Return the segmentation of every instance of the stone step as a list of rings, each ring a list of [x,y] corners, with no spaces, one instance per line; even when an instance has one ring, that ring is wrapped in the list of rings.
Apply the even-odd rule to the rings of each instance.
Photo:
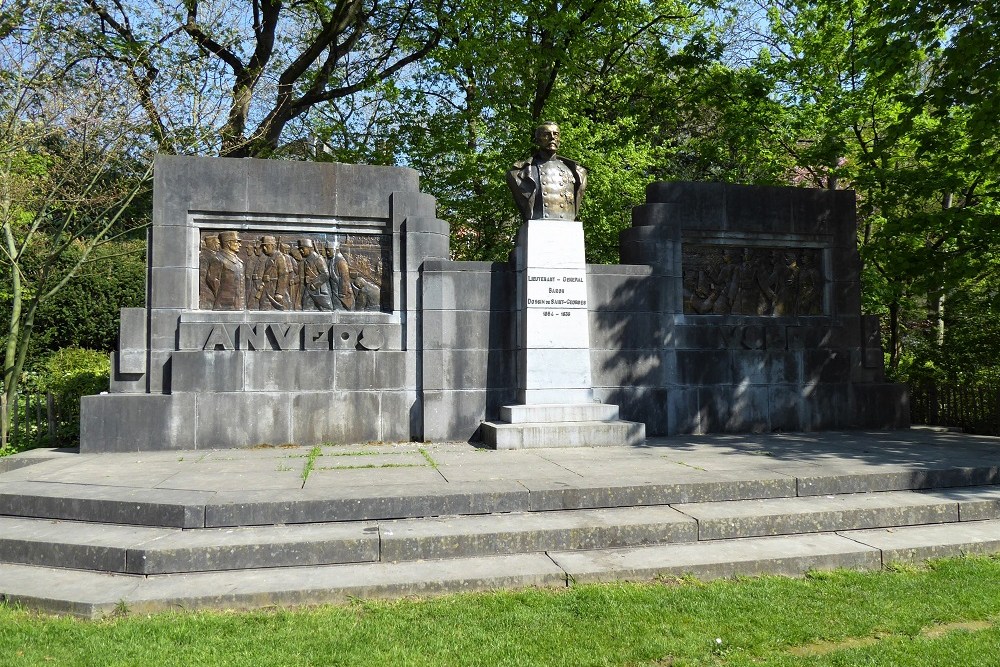
[[[17,481],[0,484],[0,515],[155,527],[198,528],[378,520],[444,516],[662,505],[682,503],[700,504],[726,501],[794,497],[806,478],[778,474],[690,471],[683,480],[658,480],[656,475],[629,481],[614,477],[506,480],[449,483],[445,485],[395,484],[372,488],[353,487],[231,492],[215,492],[157,489],[138,490],[123,487],[47,482]],[[863,476],[853,473],[825,476],[825,494],[806,493],[807,497],[841,496],[835,490],[845,485],[853,495],[890,488],[928,489],[937,486],[954,486],[958,488],[928,491],[937,499],[957,503],[963,521],[1000,517],[1000,486],[958,486],[956,482],[992,477],[996,468],[988,467],[971,476],[966,469],[958,479],[953,469],[921,471],[906,487],[895,472],[874,472]],[[714,518],[705,514],[706,523]]]
[[[692,575],[701,579],[768,574],[794,576],[810,571],[836,568],[877,569],[885,563],[975,552],[987,553],[1000,551],[1000,519],[929,526],[717,540],[615,549],[584,550],[386,563],[367,563],[141,576],[93,572],[19,564],[0,564],[0,598],[43,611],[94,618],[125,609],[138,614],[181,609],[232,609],[343,602],[355,597],[397,597],[531,586],[559,587],[579,583],[620,580],[648,580]]]
[[[1000,520],[971,521],[952,524],[930,525],[849,531],[838,532],[843,536],[865,545],[881,550],[884,564],[898,563],[917,564],[929,559],[960,556],[968,554],[1000,553]]]
[[[208,609],[249,609],[265,607],[341,603],[356,598],[393,598],[527,587],[566,587],[566,574],[544,553],[481,558],[393,563],[372,563],[143,576],[101,573],[24,565],[0,564],[0,596],[10,602],[46,612],[96,618],[124,610],[136,613]]]
[[[135,574],[154,574],[334,564],[373,561],[401,561],[482,556],[559,550],[605,548],[697,540],[697,522],[665,506],[631,508],[445,517],[376,522],[359,522],[183,530],[0,517],[0,562]]]
[[[380,522],[381,556],[382,561],[400,561],[442,558],[456,558],[514,553],[605,548],[697,540],[697,523],[666,505],[609,509],[538,512],[475,516],[448,517]]]
[[[0,517],[0,562],[133,574],[154,574],[365,562],[379,560],[379,538],[377,525],[372,522],[217,528],[187,530],[4,517]]]
[[[200,528],[370,520],[574,509],[590,509],[691,502],[791,496],[795,494],[795,479],[781,474],[711,474],[692,470],[684,480],[631,482],[615,478],[598,479],[576,478],[452,482],[446,485],[388,484],[373,488],[347,487],[325,487],[288,490],[214,492],[155,489],[142,491],[123,487],[24,481],[0,483],[0,516],[8,516],[182,528]]]
[[[890,492],[822,497],[784,498],[626,507],[609,509],[548,511],[430,517],[416,519],[192,529],[142,527],[0,516],[0,562],[139,574],[154,574],[365,562],[475,557],[517,553],[618,548],[657,544],[959,522],[963,505],[977,508],[975,516],[982,519],[988,506],[999,517],[1000,488],[986,487],[959,491],[924,492]]]
[[[675,509],[698,521],[698,540],[706,540],[820,532],[877,527],[959,522],[959,501],[911,491],[895,492],[865,493],[838,495],[682,504],[672,505]]]
[[[637,446],[645,441],[645,427],[643,423],[618,420],[609,422],[603,421],[541,422],[515,424],[498,422],[482,422],[481,433],[485,444],[489,447],[500,450],[535,448],[621,446]]]
[[[602,421],[606,422],[619,420],[619,406],[615,405],[590,402],[592,403],[509,405],[500,407],[500,417],[503,422],[512,424],[558,422]]]
[[[527,586],[559,587],[590,581],[643,580],[691,574],[706,579],[729,576],[769,574],[800,575],[809,570],[837,568],[874,569],[881,566],[878,550],[836,534],[818,534],[661,545],[636,548],[527,554],[391,563],[373,563],[145,576],[119,575],[23,565],[0,565],[0,593],[9,601],[48,612],[98,617],[124,609],[134,613],[149,613],[166,610],[235,609],[342,602],[355,598],[419,596]]]

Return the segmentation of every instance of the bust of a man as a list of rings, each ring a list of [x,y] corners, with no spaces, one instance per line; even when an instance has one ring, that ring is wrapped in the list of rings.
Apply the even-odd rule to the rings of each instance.
[[[517,162],[507,174],[507,182],[523,220],[549,219],[556,220],[576,220],[587,181],[587,171],[575,162],[557,155],[560,141],[559,126],[552,122],[544,122],[536,128],[534,138],[538,149],[530,159]]]

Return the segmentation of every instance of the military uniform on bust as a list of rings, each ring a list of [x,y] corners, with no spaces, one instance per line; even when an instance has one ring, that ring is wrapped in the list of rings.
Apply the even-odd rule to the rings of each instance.
[[[559,127],[553,123],[545,122],[535,130],[535,141],[539,149],[530,159],[517,162],[507,174],[507,182],[524,221],[541,219],[564,220],[577,220],[587,182],[587,170],[575,162],[556,154],[559,144]]]

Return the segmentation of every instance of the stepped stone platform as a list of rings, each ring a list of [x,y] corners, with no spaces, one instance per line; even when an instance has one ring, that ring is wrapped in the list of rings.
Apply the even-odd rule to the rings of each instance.
[[[0,460],[0,596],[8,601],[49,612],[96,618],[124,607],[137,613],[171,609],[240,608],[337,602],[356,597],[392,597],[527,586],[563,587],[589,581],[644,580],[690,574],[702,578],[763,574],[799,575],[809,570],[842,567],[862,569],[964,553],[1000,551],[1000,439],[915,428],[908,431],[696,436],[648,439],[636,446],[491,450],[460,443],[414,443],[102,454],[80,454],[70,450],[38,450]]]

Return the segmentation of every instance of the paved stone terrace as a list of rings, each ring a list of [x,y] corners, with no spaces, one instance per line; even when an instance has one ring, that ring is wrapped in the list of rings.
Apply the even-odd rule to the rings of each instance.
[[[733,493],[749,498],[800,496],[1000,483],[1000,439],[918,428],[906,431],[694,436],[648,439],[644,446],[494,451],[463,443],[374,443],[318,447],[278,446],[239,450],[178,451],[119,454],[78,454],[70,450],[37,450],[0,460],[0,498],[7,514],[36,515],[15,510],[23,497],[38,496],[132,501],[156,506],[159,510],[148,516],[72,516],[70,509],[60,518],[193,527],[349,520],[403,516],[558,509],[741,499]],[[392,506],[391,499],[424,499],[424,506],[408,511],[404,503]],[[643,502],[644,490],[658,489],[658,498]],[[439,507],[426,505],[429,498],[439,499]],[[380,498],[379,507],[364,504]],[[715,498],[713,488],[726,495]],[[203,518],[198,508],[209,507]]]
[[[691,575],[706,578],[735,575],[790,574],[840,567],[863,569],[964,553],[1000,551],[1000,439],[913,428],[909,431],[683,437],[647,440],[643,446],[494,451],[459,443],[414,443],[81,455],[68,450],[38,450],[0,460],[0,597],[43,610],[92,617],[108,614],[122,604],[135,611],[313,604],[362,597],[391,597],[526,586],[567,586],[581,582]]]

